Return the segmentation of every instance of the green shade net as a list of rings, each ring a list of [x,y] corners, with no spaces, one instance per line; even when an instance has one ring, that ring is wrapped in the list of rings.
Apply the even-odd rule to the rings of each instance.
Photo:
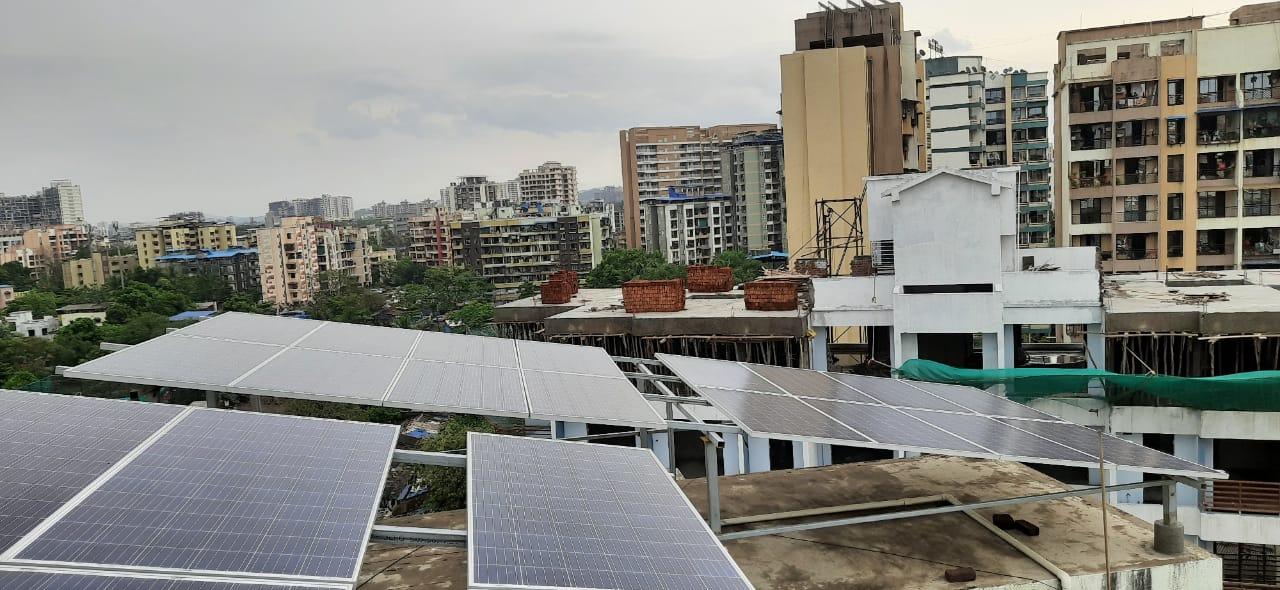
[[[914,359],[905,362],[896,371],[898,377],[930,382],[957,384],[984,388],[1002,384],[1007,397],[1023,402],[1044,397],[1083,397],[1101,391],[1109,402],[1116,405],[1178,406],[1203,410],[1280,411],[1280,371],[1259,371],[1220,376],[1195,378],[1160,375],[1142,375],[1120,374],[1098,369],[1017,368],[1011,369],[963,369],[928,360]]]

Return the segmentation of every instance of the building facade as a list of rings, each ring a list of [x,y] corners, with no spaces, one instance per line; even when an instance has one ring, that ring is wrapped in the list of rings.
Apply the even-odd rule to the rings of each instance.
[[[101,286],[109,283],[116,284],[122,283],[135,270],[139,268],[139,257],[135,254],[112,255],[94,251],[89,258],[69,260],[62,263],[62,275],[64,288],[71,288]]]
[[[144,269],[154,268],[156,258],[169,253],[202,250],[226,250],[239,246],[235,224],[205,222],[186,219],[175,219],[161,222],[155,226],[136,230],[134,234],[138,257],[139,266]]]
[[[623,218],[623,206],[600,198],[582,204],[582,212],[600,216],[601,220],[602,247],[607,250],[626,246]]]
[[[786,252],[786,219],[783,162],[783,137],[781,133],[772,131],[739,134],[722,151],[722,173],[724,192],[732,199],[733,247],[744,251],[751,255],[762,255],[774,252]]]
[[[667,261],[685,264],[709,264],[718,254],[734,247],[735,224],[734,201],[730,196],[723,194],[688,196],[680,193],[673,188],[668,188],[668,196],[644,199],[640,202],[641,242],[638,247],[662,253]]]
[[[1016,165],[1020,168],[1019,189],[1019,244],[1024,247],[1050,246],[1052,234],[1051,162],[1048,135],[1048,72],[1027,72],[1019,70],[987,71],[980,56],[958,56],[925,60],[928,133],[927,137],[928,169],[944,167],[955,169]]]
[[[440,203],[447,211],[473,211],[513,205],[512,198],[519,199],[519,183],[489,181],[488,176],[461,176],[459,180],[440,190]]]
[[[1280,267],[1280,87],[1280,26],[1274,3],[1244,7],[1232,13],[1230,26],[1205,29],[1201,16],[1060,32],[1056,74],[1055,193],[1059,242],[1099,247],[1104,270],[1118,272]]]
[[[272,202],[268,204],[267,225],[275,225],[285,217],[320,217],[328,221],[348,221],[354,219],[354,212],[353,199],[349,196],[323,194],[319,197],[307,198],[300,198],[289,200]]]
[[[189,276],[200,275],[219,278],[233,291],[258,291],[261,284],[259,257],[257,249],[236,248],[222,250],[197,250],[185,252],[172,252],[159,257],[155,260],[156,268],[177,274]]]
[[[22,235],[25,247],[34,251],[41,269],[51,269],[55,272],[60,271],[61,264],[65,261],[73,259],[79,251],[89,247],[92,240],[85,225],[57,224],[25,231]]]
[[[576,167],[562,164],[559,162],[549,161],[532,169],[521,171],[517,178],[519,194],[517,203],[535,203],[555,205],[568,205],[577,203],[579,193]]]
[[[694,126],[654,127],[630,128],[619,133],[623,179],[623,193],[624,225],[628,248],[639,248],[641,241],[640,202],[644,199],[662,197],[670,187],[690,196],[719,193],[724,191],[722,149],[741,133],[768,131],[776,131],[777,126],[772,124],[742,124],[738,125],[722,125],[705,128]]]
[[[894,174],[920,170],[924,163],[923,66],[916,51],[917,32],[905,28],[901,3],[840,8],[833,5],[795,21],[795,52],[781,56],[782,90],[782,122],[785,150],[785,181],[788,243],[792,259],[822,258],[817,250],[822,204],[847,217],[853,215],[851,201],[863,194],[863,178],[873,175]],[[856,237],[857,230],[849,223],[826,234],[834,241]],[[857,221],[866,227],[866,207]],[[848,268],[831,268],[832,273],[847,274]]]
[[[287,217],[280,220],[280,226],[257,230],[261,290],[263,299],[273,303],[279,308],[301,305],[311,301],[317,288],[320,270],[319,266],[317,229],[314,219],[309,217]]]
[[[453,221],[453,215],[441,208],[434,208],[422,212],[422,214],[408,219],[409,244],[408,257],[412,262],[429,266],[446,266],[452,264],[452,243],[449,224]]]
[[[452,263],[471,269],[493,285],[495,300],[501,302],[516,300],[521,285],[526,282],[541,283],[558,270],[572,270],[584,275],[597,265],[601,255],[601,234],[598,216],[583,214],[563,217],[508,217],[451,222]]]
[[[85,223],[81,191],[79,186],[67,180],[53,180],[50,185],[30,195],[6,196],[0,192],[0,230],[18,231],[52,225]]]
[[[320,272],[336,272],[354,280],[357,285],[372,285],[373,275],[369,259],[370,248],[367,228],[363,228],[340,226],[327,223],[318,226],[316,234],[317,246],[318,268]]]

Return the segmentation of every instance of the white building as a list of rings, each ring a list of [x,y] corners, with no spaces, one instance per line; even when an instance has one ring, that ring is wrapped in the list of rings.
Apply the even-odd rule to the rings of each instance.
[[[868,236],[875,259],[876,275],[815,279],[812,324],[816,332],[813,356],[815,368],[825,368],[827,355],[818,349],[828,341],[823,331],[862,328],[889,341],[891,365],[898,366],[907,359],[923,358],[973,368],[1014,368],[1020,345],[1018,334],[1024,326],[1085,326],[1091,363],[1105,367],[1102,340],[1103,311],[1099,292],[1099,279],[1093,248],[1051,248],[1019,249],[1017,243],[1017,167],[977,170],[939,169],[924,173],[867,178],[866,201],[870,223]]]
[[[538,203],[546,205],[562,204],[566,205],[578,202],[578,184],[576,167],[562,164],[554,161],[549,161],[534,168],[521,171],[516,180],[519,188],[519,199],[514,202]]]
[[[64,179],[51,181],[50,186],[44,189],[46,196],[56,196],[63,224],[84,224],[85,220],[81,191],[80,186]]]
[[[5,319],[12,327],[13,331],[20,336],[52,339],[61,324],[56,316],[47,316],[37,319],[31,311],[18,311],[7,315]]]
[[[687,196],[669,188],[669,196],[641,199],[640,204],[640,246],[645,249],[662,253],[667,261],[685,264],[707,264],[717,255],[727,249],[733,249],[734,222],[732,197],[720,193],[700,196]]]

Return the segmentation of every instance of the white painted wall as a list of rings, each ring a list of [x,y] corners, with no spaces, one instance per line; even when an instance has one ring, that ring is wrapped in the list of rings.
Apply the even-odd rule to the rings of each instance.
[[[1197,34],[1197,75],[1201,77],[1219,75],[1233,75],[1238,73],[1280,69],[1280,54],[1274,51],[1266,51],[1261,48],[1274,48],[1280,38],[1280,23],[1271,22],[1248,25],[1199,30]],[[1242,50],[1242,48],[1255,48],[1258,50]]]

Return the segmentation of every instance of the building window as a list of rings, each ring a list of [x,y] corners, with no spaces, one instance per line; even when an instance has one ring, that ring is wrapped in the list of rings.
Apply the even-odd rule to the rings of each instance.
[[[1167,256],[1172,257],[1179,257],[1183,256],[1183,233],[1181,230],[1169,231],[1166,236],[1167,246]]]
[[[1167,160],[1167,178],[1168,182],[1182,182],[1184,177],[1183,174],[1183,154],[1170,154]]]
[[[989,89],[985,91],[985,100],[986,104],[997,104],[1005,102],[1005,93],[1003,88],[996,88],[994,89]]]
[[[1185,141],[1185,119],[1179,118],[1171,118],[1167,120],[1167,128],[1166,132],[1168,145],[1182,145]]]
[[[1184,104],[1184,80],[1180,79],[1171,79],[1167,81],[1168,105],[1173,106]]]
[[[1105,63],[1106,59],[1106,47],[1082,49],[1077,51],[1077,65],[1087,65]]]
[[[1161,41],[1161,56],[1176,56],[1184,54],[1184,40],[1180,39],[1176,40]]]
[[[1167,198],[1167,220],[1183,220],[1183,216],[1184,200],[1183,193],[1170,193]]]
[[[1006,122],[1005,118],[1005,114],[1003,110],[998,111],[990,111],[986,112],[986,124],[1003,124]]]
[[[1244,204],[1244,216],[1264,216],[1276,214],[1272,208],[1271,189],[1246,189],[1243,194]]]
[[[1035,86],[1030,86],[1026,87],[1027,95],[1028,99],[1042,98],[1046,96],[1046,86],[1042,85],[1037,85]]]

